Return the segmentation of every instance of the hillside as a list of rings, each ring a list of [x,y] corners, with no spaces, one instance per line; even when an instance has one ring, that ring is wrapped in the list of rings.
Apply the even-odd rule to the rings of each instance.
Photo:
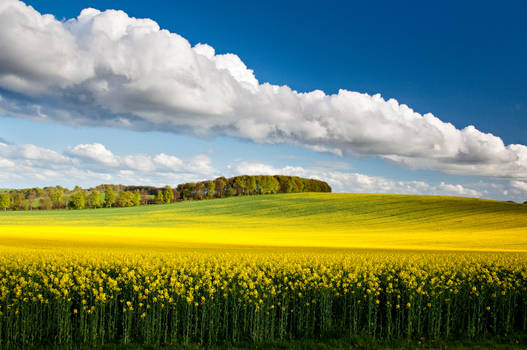
[[[40,245],[101,245],[167,248],[179,246],[228,244],[234,245],[292,246],[377,248],[491,250],[527,251],[527,206],[513,203],[467,198],[405,195],[316,193],[300,193],[258,196],[250,196],[149,206],[71,211],[66,210],[22,212],[4,212],[0,214],[0,244],[7,245],[31,244]]]
[[[0,210],[11,210],[16,211],[29,210],[72,209],[126,207],[154,204],[168,204],[180,201],[199,200],[240,196],[286,193],[321,192],[331,192],[331,187],[325,182],[321,180],[281,175],[241,175],[229,178],[219,177],[213,180],[209,180],[179,184],[176,188],[172,188],[168,185],[160,188],[151,186],[139,185],[127,185],[105,184],[86,189],[77,186],[72,190],[60,186],[39,188],[40,187],[16,189],[0,189]]]

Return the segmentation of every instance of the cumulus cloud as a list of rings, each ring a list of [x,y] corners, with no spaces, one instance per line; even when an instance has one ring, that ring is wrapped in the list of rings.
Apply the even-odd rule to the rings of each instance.
[[[336,192],[389,193],[412,194],[449,195],[501,199],[526,200],[527,182],[515,180],[503,183],[480,182],[468,185],[446,183],[442,182],[436,185],[422,181],[400,181],[380,176],[373,176],[350,171],[350,167],[340,162],[315,162],[309,167],[290,165],[279,167],[264,163],[240,161],[228,165],[222,170],[214,167],[209,156],[201,153],[186,159],[174,155],[162,153],[153,155],[143,154],[133,154],[117,155],[101,143],[83,144],[68,147],[62,152],[30,144],[20,145],[12,144],[8,145],[0,142],[0,188],[47,186],[61,185],[71,187],[78,185],[85,187],[106,183],[135,184],[161,186],[166,184],[173,185],[186,182],[210,179],[223,175],[232,176],[245,174],[260,175],[271,175],[280,174],[320,179],[328,182]]]
[[[348,154],[375,155],[412,168],[433,169],[452,173],[523,179],[527,179],[527,147],[519,144],[505,145],[500,137],[482,132],[471,126],[459,129],[429,113],[422,115],[395,100],[341,89],[338,93],[329,95],[322,91],[298,92],[288,87],[259,82],[251,71],[235,53],[217,54],[211,46],[204,44],[191,45],[183,36],[161,29],[154,20],[133,18],[121,11],[84,9],[77,18],[61,21],[50,15],[43,15],[18,0],[2,0],[0,7],[0,115],[47,120],[76,125],[95,125],[141,130],[160,130],[198,135],[227,135],[264,143],[286,143],[302,146],[315,151]],[[132,168],[149,169],[156,165],[145,159],[131,158],[123,161]],[[87,157],[92,150],[77,150]]]
[[[11,160],[23,162],[27,164],[52,164],[57,166],[69,163],[71,161],[65,156],[52,150],[40,147],[30,144],[16,145],[0,143],[0,157]]]
[[[466,196],[477,197],[481,197],[482,193],[476,190],[469,188],[467,188],[459,184],[454,185],[441,182],[439,186],[440,189],[446,193],[448,193],[456,195]]]
[[[66,153],[72,156],[81,158],[87,160],[96,162],[101,163],[105,165],[115,166],[119,164],[117,157],[109,150],[103,145],[99,143],[95,143],[91,144],[80,144],[68,149]]]
[[[527,193],[527,182],[521,181],[511,181],[511,185],[515,190],[519,190],[520,192]]]
[[[335,192],[374,193],[420,194],[465,196],[472,197],[482,197],[483,193],[475,189],[468,188],[460,184],[449,184],[442,182],[437,186],[431,185],[422,181],[398,181],[378,176],[371,176],[359,173],[352,173],[348,172],[327,170],[322,168],[306,168],[298,166],[287,166],[280,168],[276,168],[271,165],[257,162],[241,162],[234,167],[237,175],[245,174],[252,175],[269,175],[282,174],[286,175],[313,178],[327,181]]]
[[[0,142],[0,187],[25,187],[55,185],[73,186],[79,184],[83,186],[91,186],[103,183],[137,184],[161,186],[166,184],[175,185],[182,182],[203,180],[218,176],[218,172],[212,165],[209,157],[199,154],[189,160],[184,160],[172,155],[161,153],[153,156],[140,154],[117,155],[100,143],[86,144],[80,144],[66,149],[62,154],[53,150],[32,145],[8,145]]]

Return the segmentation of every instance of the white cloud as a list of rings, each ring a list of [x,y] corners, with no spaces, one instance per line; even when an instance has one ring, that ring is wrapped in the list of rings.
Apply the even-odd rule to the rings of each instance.
[[[217,170],[212,166],[209,158],[204,155],[198,155],[186,161],[175,156],[162,153],[153,156],[140,154],[116,155],[100,143],[86,144],[80,144],[66,149],[64,154],[48,149],[32,145],[7,145],[0,142],[0,187],[25,187],[54,185],[73,186],[78,184],[84,186],[90,186],[106,183],[137,184],[161,186],[166,184],[173,185],[189,181],[196,181],[214,177],[218,174]]]
[[[267,163],[238,161],[227,165],[223,171],[214,168],[209,156],[200,154],[188,159],[182,159],[175,155],[160,153],[155,155],[137,154],[116,155],[104,145],[96,143],[75,145],[67,148],[62,154],[56,151],[30,144],[22,145],[0,143],[0,188],[25,187],[59,185],[70,187],[77,185],[85,187],[106,183],[135,184],[161,186],[168,184],[173,186],[180,183],[210,179],[223,175],[232,176],[245,174],[272,175],[279,174],[319,179],[328,182],[336,192],[388,193],[450,195],[504,199],[511,199],[524,202],[527,191],[527,182],[515,180],[503,183],[478,182],[469,185],[442,183],[436,185],[421,181],[399,181],[380,176],[373,176],[349,171],[350,167],[343,162],[314,162],[312,167],[289,165],[280,168]]]
[[[188,167],[189,170],[195,173],[208,174],[212,174],[216,172],[216,171],[211,165],[211,160],[208,156],[201,154],[196,156],[189,162]]]
[[[520,191],[524,193],[527,193],[527,182],[521,181],[511,181],[511,186],[515,189]]]
[[[66,153],[72,156],[83,158],[87,160],[93,161],[101,163],[105,165],[116,166],[120,163],[116,156],[103,145],[99,143],[94,143],[92,144],[80,144],[73,147],[67,150]]]
[[[156,164],[167,169],[174,170],[178,170],[183,168],[183,161],[179,158],[175,156],[167,155],[163,153],[159,153],[161,154],[156,155],[153,160]]]
[[[58,165],[68,163],[70,160],[66,157],[55,151],[30,144],[16,145],[0,143],[0,157],[6,158],[29,164],[34,164],[49,163]]]
[[[8,159],[2,158],[0,158],[0,168],[3,168],[9,170],[9,169],[14,167],[15,165],[16,164],[12,161]]]
[[[473,189],[467,188],[459,184],[455,185],[451,184],[447,184],[443,182],[441,182],[439,186],[439,187],[443,192],[448,194],[466,196],[477,197],[481,197],[482,193],[478,191]]]
[[[430,114],[421,115],[394,99],[385,100],[381,96],[341,90],[336,94],[328,95],[318,90],[302,94],[287,87],[258,82],[253,73],[235,54],[217,54],[210,45],[200,44],[193,47],[180,35],[163,30],[153,20],[132,18],[122,11],[86,9],[76,18],[60,22],[51,15],[43,15],[18,0],[3,0],[0,4],[0,81],[0,88],[10,92],[0,99],[0,114],[13,117],[51,120],[74,125],[98,125],[140,130],[159,130],[200,135],[227,135],[265,143],[289,143],[317,151],[344,154],[376,155],[409,167],[432,169],[458,174],[527,179],[527,147],[523,145],[505,145],[500,137],[480,132],[473,125],[460,130]],[[128,159],[129,167],[152,168],[151,164],[135,159]]]
[[[359,173],[352,173],[340,171],[332,171],[319,168],[307,168],[296,166],[287,166],[280,168],[276,168],[270,165],[256,162],[243,162],[235,165],[235,175],[245,174],[250,175],[274,175],[279,174],[312,178],[323,180],[329,183],[334,192],[373,193],[423,194],[438,195],[451,195],[475,197],[481,197],[482,193],[480,191],[457,184],[449,184],[442,182],[437,186],[434,186],[422,181],[397,181],[378,176],[371,176]]]
[[[156,167],[151,157],[147,155],[129,155],[122,158],[122,163],[131,169],[136,170],[147,172],[150,172],[156,169]]]

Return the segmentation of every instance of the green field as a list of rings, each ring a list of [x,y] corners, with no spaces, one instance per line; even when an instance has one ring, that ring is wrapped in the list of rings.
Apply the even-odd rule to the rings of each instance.
[[[0,213],[0,243],[5,245],[34,243],[65,244],[81,241],[87,244],[138,245],[169,247],[184,244],[213,244],[244,245],[377,248],[412,249],[437,249],[527,251],[527,206],[514,203],[457,197],[369,194],[301,193],[291,194],[235,197],[223,199],[182,202],[166,205],[156,205],[126,208],[96,209],[75,211],[67,210],[6,212]]]

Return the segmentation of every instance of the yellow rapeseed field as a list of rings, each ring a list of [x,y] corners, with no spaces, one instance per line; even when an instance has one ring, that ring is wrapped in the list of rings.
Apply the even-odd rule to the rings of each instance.
[[[296,194],[215,200],[135,208],[0,214],[0,346],[23,347],[53,345],[71,347],[112,343],[137,343],[158,345],[191,343],[208,344],[229,342],[362,335],[388,339],[409,338],[477,337],[483,335],[501,335],[527,331],[527,302],[526,209],[522,205],[449,197],[313,194]]]
[[[277,246],[404,249],[508,251],[527,251],[527,206],[513,203],[455,197],[355,194],[302,193],[282,195],[242,197],[151,206],[73,211],[56,210],[52,211],[10,212],[0,214],[0,244],[31,246],[66,246],[70,245],[147,247],[171,248],[186,245],[216,245]]]

